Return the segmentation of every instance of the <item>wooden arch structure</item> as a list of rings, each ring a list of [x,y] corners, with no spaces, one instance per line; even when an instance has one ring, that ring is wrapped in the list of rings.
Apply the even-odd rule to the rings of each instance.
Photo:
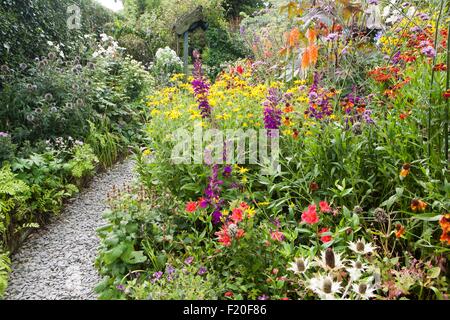
[[[179,45],[181,37],[183,37],[183,56],[184,72],[187,77],[188,71],[188,64],[189,36],[189,32],[192,32],[199,28],[206,30],[208,25],[205,21],[203,13],[203,6],[198,6],[195,10],[191,12],[184,15],[178,19],[173,27],[173,32],[175,33],[177,46],[177,54],[180,55],[180,50]]]

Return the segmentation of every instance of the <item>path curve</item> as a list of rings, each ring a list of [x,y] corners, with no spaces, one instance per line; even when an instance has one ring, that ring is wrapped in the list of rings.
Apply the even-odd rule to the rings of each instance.
[[[97,175],[88,187],[70,201],[60,215],[53,218],[50,223],[31,235],[22,246],[12,257],[12,271],[5,299],[36,300],[75,300],[96,299],[96,294],[92,291],[100,279],[94,264],[98,248],[99,240],[96,234],[96,229],[106,223],[102,218],[102,212],[107,208],[106,201],[107,193],[112,189],[113,185],[120,187],[124,184],[129,184],[134,177],[133,173],[134,161],[126,160],[122,163],[118,163],[107,172]]]

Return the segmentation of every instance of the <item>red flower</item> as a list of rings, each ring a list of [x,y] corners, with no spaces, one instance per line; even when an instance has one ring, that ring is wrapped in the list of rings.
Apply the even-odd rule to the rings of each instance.
[[[332,240],[332,236],[331,235],[327,235],[325,236],[321,236],[321,241],[324,243],[326,243]],[[319,235],[321,235],[321,234],[329,232],[331,230],[328,228],[323,228],[319,231]]]
[[[233,209],[233,212],[231,218],[235,223],[237,223],[241,221],[242,221],[243,217],[243,213],[241,209],[235,208],[237,209]]]
[[[239,67],[238,65],[236,69],[237,73],[239,73],[241,75],[242,75],[244,71],[243,67],[239,65]]]
[[[185,208],[187,212],[191,213],[196,211],[197,209],[197,202],[191,202],[193,201],[186,203],[186,208]]]
[[[246,202],[242,202],[241,201],[240,206],[243,210],[247,210],[249,207],[249,206]]]
[[[282,297],[284,298],[280,298],[280,300],[283,300],[286,301],[290,299],[287,297]]]
[[[275,231],[271,232],[271,237],[273,240],[278,241],[280,242],[284,240],[284,234],[282,232],[278,231]]]
[[[233,297],[234,296],[233,292],[229,291],[228,291],[223,295],[226,297]]]
[[[306,223],[311,225],[316,223],[320,221],[319,220],[316,210],[316,205],[313,204],[309,206],[307,210],[302,213],[301,217],[302,221]]]
[[[446,90],[443,94],[443,96],[445,99],[449,99],[450,97],[450,89]]]
[[[324,213],[328,213],[331,212],[331,208],[327,202],[325,201],[321,201],[319,202],[320,210],[320,211]]]
[[[443,63],[439,63],[441,64],[436,64],[433,69],[435,71],[446,71],[447,69],[447,65]]]

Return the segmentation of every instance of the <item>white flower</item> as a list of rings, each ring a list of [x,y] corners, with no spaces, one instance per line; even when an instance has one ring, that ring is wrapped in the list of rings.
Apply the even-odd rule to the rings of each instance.
[[[329,276],[320,276],[320,275],[316,278],[312,278],[309,284],[309,288],[315,293],[323,300],[335,300],[336,298],[335,294],[340,293],[341,289],[341,283],[339,282],[333,281],[333,278]]]
[[[364,264],[358,260],[354,261],[351,261],[351,267],[346,269],[346,270],[349,274],[350,278],[354,281],[359,279],[367,268],[368,268],[367,265]]]
[[[376,247],[371,244],[370,242],[368,243],[366,243],[365,239],[361,238],[355,242],[349,242],[349,249],[359,254],[364,254],[373,253],[376,248]]]
[[[358,297],[364,300],[367,300],[375,296],[374,291],[375,291],[375,287],[367,282],[361,282],[358,284],[354,284],[352,285],[353,291],[354,292],[356,293]]]
[[[321,255],[321,259],[316,258],[316,264],[326,270],[339,270],[344,268],[345,266],[343,262],[345,261],[341,258],[341,254],[336,254],[331,248],[327,248],[329,249],[322,251]]]
[[[289,266],[291,267],[286,270],[289,270],[294,272],[294,274],[298,274],[306,272],[309,266],[309,260],[307,257],[306,259],[300,258],[296,258],[295,257],[294,262],[290,262]]]

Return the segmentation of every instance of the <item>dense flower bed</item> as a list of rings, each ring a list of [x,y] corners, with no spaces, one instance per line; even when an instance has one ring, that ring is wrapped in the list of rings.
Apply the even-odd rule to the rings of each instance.
[[[362,32],[348,33],[349,27],[318,22],[306,30],[304,46],[301,45],[299,28],[287,33],[287,44],[279,53],[283,58],[288,54],[286,68],[298,67],[305,78],[274,75],[273,68],[263,76],[267,61],[238,61],[220,74],[213,84],[201,72],[201,60],[197,57],[194,76],[186,83],[181,75],[171,79],[173,85],[147,97],[148,112],[152,116],[147,129],[150,145],[136,156],[142,186],[111,194],[112,210],[106,214],[110,224],[99,231],[103,244],[97,262],[100,272],[106,276],[97,289],[102,298],[130,298],[130,299],[218,298],[226,299],[448,299],[448,254],[450,213],[447,150],[442,149],[448,136],[441,134],[448,96],[445,88],[448,33],[445,27],[429,24],[432,17],[423,10],[414,8],[414,20],[410,19],[410,5],[405,5],[389,29],[372,37]],[[280,171],[270,171],[266,163],[241,164],[208,161],[207,151],[203,162],[195,163],[195,149],[202,153],[212,146],[194,139],[187,142],[194,151],[191,163],[173,164],[173,150],[178,147],[180,128],[189,140],[198,129],[280,129]],[[291,2],[293,16],[306,10]],[[296,51],[303,52],[301,63],[295,67]],[[377,6],[376,0],[366,6]]]

